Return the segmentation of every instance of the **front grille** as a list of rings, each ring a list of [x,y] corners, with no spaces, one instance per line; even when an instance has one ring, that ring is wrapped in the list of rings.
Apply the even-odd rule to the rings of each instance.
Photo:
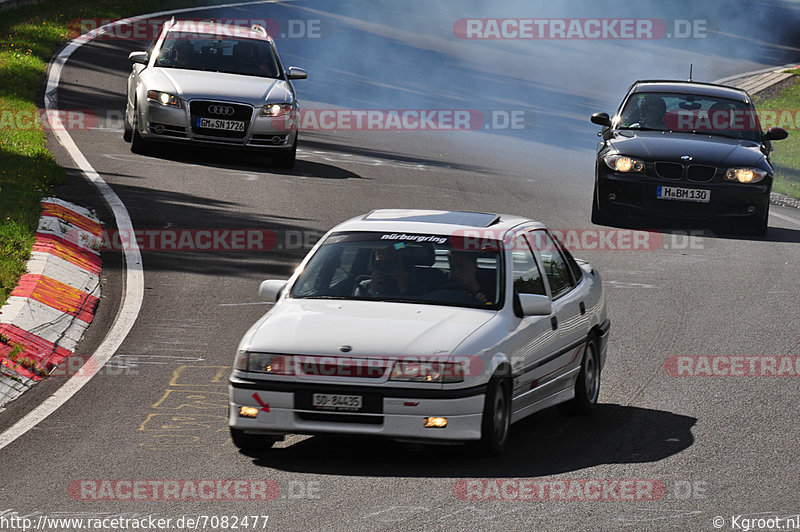
[[[190,102],[190,111],[192,126],[192,130],[195,134],[223,138],[241,139],[246,136],[253,113],[253,107],[248,105],[223,102],[197,100]],[[200,128],[198,122],[198,118],[207,118],[246,122],[245,123],[244,131],[231,131],[209,128]],[[224,112],[230,109],[234,110],[231,112]]]
[[[308,421],[337,422],[340,423],[355,423],[362,424],[379,425],[383,424],[384,417],[380,415],[375,415],[369,416],[353,414],[327,414],[304,412],[297,412],[298,418]]]
[[[218,136],[213,138],[209,137],[195,137],[193,140],[200,142],[206,142],[218,144],[226,144],[238,146],[242,146],[241,139],[233,138],[227,138]]]
[[[683,165],[678,163],[664,162],[656,162],[655,167],[656,173],[659,177],[667,179],[681,179],[683,175]]]
[[[384,359],[340,356],[294,355],[294,362],[297,374],[301,376],[380,379],[392,368],[393,362]],[[334,390],[330,393],[339,393]]]
[[[716,173],[717,167],[701,165],[689,165],[687,171],[687,177],[690,181],[705,182],[712,180]]]

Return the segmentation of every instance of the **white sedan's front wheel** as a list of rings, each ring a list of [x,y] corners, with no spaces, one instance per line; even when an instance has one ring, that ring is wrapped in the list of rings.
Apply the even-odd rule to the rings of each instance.
[[[483,453],[489,456],[498,456],[504,451],[508,441],[511,415],[509,385],[508,379],[495,376],[490,380],[486,395],[482,420],[480,447]]]
[[[246,433],[244,430],[238,429],[231,427],[230,430],[232,441],[237,448],[247,451],[265,451],[270,449],[280,438],[272,436]]]

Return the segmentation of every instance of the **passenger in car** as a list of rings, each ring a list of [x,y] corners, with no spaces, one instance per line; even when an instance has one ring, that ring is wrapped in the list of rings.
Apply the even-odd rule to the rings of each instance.
[[[487,302],[488,298],[483,292],[478,276],[477,256],[473,253],[461,251],[450,251],[449,255],[450,275],[450,281],[444,286],[450,286],[456,288],[482,302]]]

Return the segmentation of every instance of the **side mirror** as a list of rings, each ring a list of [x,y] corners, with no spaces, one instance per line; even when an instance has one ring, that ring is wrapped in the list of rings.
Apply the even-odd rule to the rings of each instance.
[[[137,52],[133,52],[129,54],[128,59],[133,63],[137,63],[145,65],[149,62],[149,56],[148,52],[142,51]]]
[[[262,300],[273,303],[277,301],[286,285],[287,285],[287,281],[283,280],[265,280],[260,284],[259,291],[259,295]]]
[[[289,67],[287,74],[289,79],[307,79],[307,73],[304,69],[296,67]]]
[[[764,136],[764,139],[769,141],[786,139],[788,137],[788,133],[785,129],[778,127],[773,127],[768,129]]]
[[[611,127],[611,119],[607,113],[594,113],[591,117],[591,122],[599,125],[607,127]]]
[[[548,296],[532,294],[519,294],[518,297],[519,297],[521,309],[524,316],[544,316],[552,314],[552,302]]]

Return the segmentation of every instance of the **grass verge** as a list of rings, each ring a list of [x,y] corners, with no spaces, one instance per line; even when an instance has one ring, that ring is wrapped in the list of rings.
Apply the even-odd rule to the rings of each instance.
[[[96,0],[89,5],[83,2],[66,2],[62,0],[51,0],[31,6],[0,12],[0,306],[2,306],[25,270],[25,264],[29,257],[39,219],[41,199],[52,192],[53,187],[65,183],[65,173],[46,148],[46,137],[36,105],[36,99],[49,59],[57,47],[70,39],[71,21],[82,19],[114,19],[171,8],[213,4],[214,0],[172,0],[167,7],[161,0]]]
[[[772,191],[795,198],[800,199],[800,83],[796,83],[782,89],[777,96],[763,99],[755,98],[755,102],[763,130],[772,127],[782,127],[788,131],[789,135],[787,139],[773,143],[775,149],[772,155],[772,161],[775,168],[775,177]],[[800,77],[800,68],[785,71]]]

